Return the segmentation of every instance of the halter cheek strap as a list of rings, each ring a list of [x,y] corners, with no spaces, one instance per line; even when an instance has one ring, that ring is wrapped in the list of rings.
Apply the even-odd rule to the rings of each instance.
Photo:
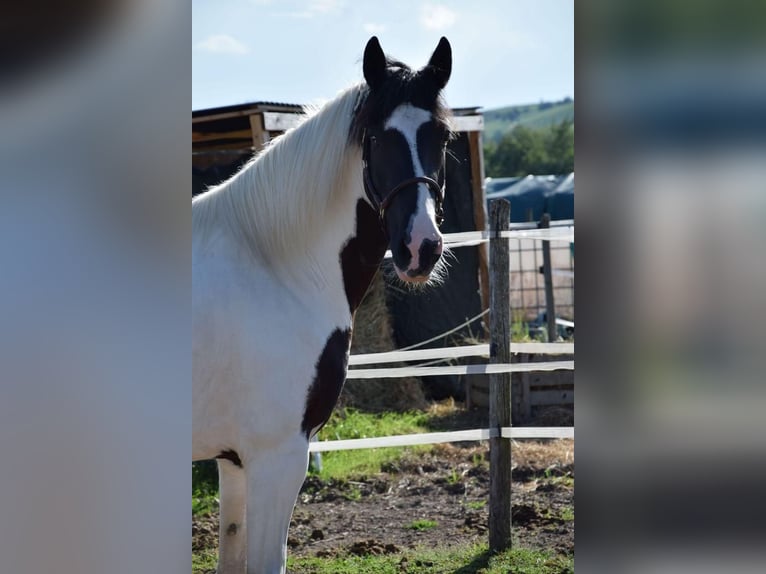
[[[402,181],[388,191],[386,195],[379,194],[371,178],[369,170],[369,139],[365,134],[363,137],[363,180],[365,192],[370,202],[377,211],[382,222],[385,216],[385,212],[392,201],[399,192],[406,187],[413,184],[422,183],[426,184],[430,192],[433,194],[435,203],[435,219],[438,226],[442,224],[444,217],[443,213],[444,189],[434,179],[424,176],[418,176],[406,179]]]

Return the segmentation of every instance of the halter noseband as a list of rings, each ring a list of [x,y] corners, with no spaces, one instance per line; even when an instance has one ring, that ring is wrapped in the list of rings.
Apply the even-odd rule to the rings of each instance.
[[[387,209],[396,195],[403,189],[411,184],[420,183],[426,184],[429,190],[434,195],[435,209],[435,219],[437,226],[441,225],[444,219],[443,211],[444,193],[443,187],[438,184],[434,179],[424,176],[417,176],[406,179],[397,184],[385,195],[378,193],[370,176],[369,169],[369,164],[370,146],[369,139],[365,132],[363,136],[363,180],[365,193],[373,206],[378,212],[381,223],[383,220]]]

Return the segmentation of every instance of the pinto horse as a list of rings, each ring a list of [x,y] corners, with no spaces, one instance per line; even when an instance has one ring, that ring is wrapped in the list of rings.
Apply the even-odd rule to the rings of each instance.
[[[309,442],[330,416],[346,378],[354,315],[390,246],[396,275],[406,283],[426,283],[440,269],[443,244],[439,229],[444,198],[445,150],[449,135],[449,114],[440,94],[452,72],[451,44],[443,37],[426,66],[416,71],[387,57],[374,36],[365,47],[363,65],[364,81],[344,91],[273,142],[231,178],[192,200],[193,240],[193,460],[217,459],[220,485],[219,573],[284,573],[287,535],[292,510],[307,470]]]

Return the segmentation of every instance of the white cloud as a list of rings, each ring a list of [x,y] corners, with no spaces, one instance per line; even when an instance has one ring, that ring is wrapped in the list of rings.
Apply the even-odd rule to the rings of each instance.
[[[217,34],[210,36],[196,44],[196,49],[212,53],[221,54],[245,54],[249,52],[248,47],[244,44],[230,35],[222,34]]]
[[[421,8],[421,13],[420,22],[426,29],[433,30],[442,30],[450,27],[457,21],[457,13],[446,6],[438,4],[425,3]]]
[[[386,26],[382,24],[374,23],[370,22],[363,24],[363,28],[367,33],[374,34],[380,34],[386,31]]]
[[[307,0],[305,9],[303,10],[288,13],[289,16],[296,18],[312,18],[319,15],[327,14],[338,11],[345,4],[345,0]]]

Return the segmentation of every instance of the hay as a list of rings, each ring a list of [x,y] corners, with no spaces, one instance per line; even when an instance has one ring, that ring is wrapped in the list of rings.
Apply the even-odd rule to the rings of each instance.
[[[339,399],[339,407],[351,407],[372,412],[422,410],[428,407],[420,381],[415,378],[385,379],[348,380]],[[379,272],[372,283],[370,289],[355,316],[351,350],[352,354],[371,353],[395,350],[390,313],[386,305],[384,279]],[[387,367],[399,366],[392,364]]]
[[[544,440],[539,441],[529,440],[513,441],[512,452],[514,467],[536,469],[541,470],[556,466],[561,467],[570,467],[574,465],[574,441],[570,439]]]

